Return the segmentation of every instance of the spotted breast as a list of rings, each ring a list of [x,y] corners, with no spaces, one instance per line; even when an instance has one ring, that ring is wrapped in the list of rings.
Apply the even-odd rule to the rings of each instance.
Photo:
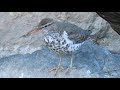
[[[79,50],[79,48],[83,43],[76,44],[72,41],[70,40],[66,31],[65,30],[61,36],[59,33],[53,33],[49,35],[47,35],[44,37],[44,41],[47,47],[52,50],[59,53],[63,53],[70,54],[71,52],[75,52],[75,51]]]

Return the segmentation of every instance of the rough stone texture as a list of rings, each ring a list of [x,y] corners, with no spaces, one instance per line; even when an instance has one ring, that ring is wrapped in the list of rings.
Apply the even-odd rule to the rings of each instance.
[[[59,59],[58,55],[54,54],[54,52],[49,53],[51,52],[47,49],[43,49],[45,48],[41,47],[42,42],[41,42],[39,33],[36,34],[27,38],[22,38],[20,39],[19,37],[25,34],[29,31],[35,28],[35,26],[39,23],[42,18],[48,17],[58,21],[67,22],[69,22],[78,26],[84,29],[90,29],[92,30],[92,34],[94,34],[101,30],[108,29],[109,29],[105,36],[102,39],[98,40],[98,45],[91,43],[93,42],[86,41],[82,47],[81,48],[81,52],[75,56],[75,59],[74,64],[77,68],[77,70],[73,71],[69,74],[68,75],[64,74],[65,72],[66,71],[60,72],[60,74],[56,77],[119,77],[119,65],[120,55],[116,54],[112,54],[108,51],[110,51],[113,53],[120,53],[120,36],[113,30],[112,29],[108,23],[100,17],[94,12],[0,12],[0,64],[0,77],[53,77],[53,72],[49,73],[49,75],[47,71],[48,67],[56,66],[59,60]],[[64,66],[68,68],[69,62],[70,64],[69,56],[65,56],[64,61]]]
[[[100,16],[108,22],[109,22],[113,29],[114,30],[120,35],[120,12],[98,12],[96,13]]]
[[[101,78],[114,77],[119,77],[120,75],[119,71],[120,69],[119,64],[120,66],[120,55],[116,55],[112,54],[108,51],[102,47],[99,46],[89,41],[85,41],[85,42],[81,47],[81,52],[75,55],[74,66],[78,69],[76,69],[71,72],[67,74],[66,73],[66,68],[69,66],[70,62],[70,57],[66,55],[64,58],[63,63],[62,63],[65,68],[65,70],[63,71],[59,71],[57,76],[55,77],[60,78],[80,78],[84,78],[82,77],[88,78],[93,77],[93,78],[97,77]],[[43,49],[36,51],[31,54],[20,55],[20,54],[15,55],[7,57],[1,58],[0,61],[0,77],[17,77],[22,78],[36,77],[53,78],[54,74],[54,71],[48,73],[48,68],[53,68],[51,67],[57,66],[58,62],[59,62],[59,58],[57,54],[53,52],[49,53],[51,52],[46,48],[43,48]]]
[[[23,54],[26,53],[31,53],[41,48],[40,45],[39,34],[35,35],[37,36],[30,37],[27,39],[25,39],[19,40],[19,37],[23,35],[35,27],[40,21],[42,19],[46,17],[48,17],[58,21],[63,21],[72,23],[84,29],[90,29],[94,32],[91,34],[94,34],[99,31],[105,29],[106,27],[110,27],[107,22],[100,17],[94,12],[0,12],[0,49],[0,53],[1,51],[0,57],[11,55],[19,53]],[[120,43],[120,39],[119,41],[120,36],[110,28],[110,29],[106,35],[107,35],[106,37],[98,41],[100,44],[101,45],[105,47],[112,52],[116,53],[120,53],[120,47],[118,47]],[[19,41],[22,42],[18,44],[14,44]]]
[[[120,46],[119,47],[120,43],[120,35],[117,34],[120,34],[120,12],[97,12],[97,14],[107,21],[112,27],[112,29],[111,27],[108,33],[107,32],[105,39],[104,37],[104,41],[101,41],[100,44],[104,46],[113,53],[119,53],[120,55],[120,48],[119,50]],[[113,32],[116,31],[116,33]]]

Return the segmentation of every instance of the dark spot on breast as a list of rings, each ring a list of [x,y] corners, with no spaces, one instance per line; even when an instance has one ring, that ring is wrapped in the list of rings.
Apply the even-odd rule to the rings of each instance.
[[[66,42],[62,42],[62,46],[64,43]]]
[[[60,43],[60,40],[58,40],[58,43]]]
[[[70,45],[68,44],[66,45],[67,49]]]
[[[46,46],[48,43],[49,42],[45,42]]]
[[[52,49],[55,50],[57,49]]]
[[[66,52],[69,53],[69,51]]]
[[[49,45],[49,47],[52,47],[52,45]]]
[[[63,41],[65,44],[66,40],[63,39],[62,43]]]
[[[50,43],[53,45],[56,43],[53,41]]]
[[[64,46],[64,50],[67,50],[69,48],[65,47]]]

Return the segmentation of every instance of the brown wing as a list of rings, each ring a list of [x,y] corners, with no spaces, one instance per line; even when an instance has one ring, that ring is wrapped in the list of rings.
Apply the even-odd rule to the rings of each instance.
[[[58,27],[58,28],[59,29],[55,30],[61,34],[64,32],[62,31],[66,31],[67,32],[70,39],[76,43],[78,43],[82,42],[88,38],[88,36],[93,32],[90,30],[84,30],[81,28],[73,24],[66,22],[68,23],[64,22],[65,23],[61,22],[63,23],[57,22],[56,23]]]
[[[70,39],[76,43],[80,43],[84,41],[88,38],[91,33],[91,31],[89,30],[83,30],[85,31],[72,32],[68,33]]]
[[[79,43],[84,41],[85,39],[86,41],[87,36],[84,34],[72,33],[74,34],[70,34],[69,36],[70,40],[74,41],[75,43]]]

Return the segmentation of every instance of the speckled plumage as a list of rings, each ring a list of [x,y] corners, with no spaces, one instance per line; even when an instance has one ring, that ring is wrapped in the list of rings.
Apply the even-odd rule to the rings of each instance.
[[[33,33],[40,31],[42,35],[42,39],[45,44],[45,46],[56,52],[57,52],[61,55],[66,54],[70,54],[71,56],[71,63],[69,69],[72,68],[73,68],[72,61],[73,63],[73,54],[80,50],[80,47],[84,42],[90,35],[91,34],[91,30],[84,30],[78,27],[77,26],[67,22],[59,22],[55,21],[52,19],[48,18],[44,18],[44,20],[43,18],[39,24],[38,24],[37,28],[29,32],[25,35],[22,35],[26,37],[27,36],[32,34]],[[61,66],[61,57],[60,57],[60,61],[56,69],[56,71],[55,76],[57,73],[59,68],[60,70]]]
[[[79,48],[83,43],[76,44],[68,38],[68,35],[65,30],[61,35],[58,33],[53,33],[50,35],[45,36],[44,38],[44,42],[45,42],[47,47],[56,52],[64,54],[64,53],[67,54],[71,54],[73,52],[74,53],[79,50]]]
[[[74,68],[72,64],[73,62],[73,54],[74,54],[78,51],[80,50],[80,46],[85,42],[82,41],[85,41],[90,35],[92,33],[91,30],[84,30],[80,28],[75,25],[69,23],[61,22],[63,23],[59,22],[55,22],[54,20],[47,18],[44,19],[39,23],[38,28],[42,30],[41,31],[43,34],[43,39],[44,41],[46,46],[52,50],[59,53],[60,55],[63,54],[70,54],[71,56],[71,63],[69,69],[68,67],[68,72],[69,70]],[[55,76],[57,75],[58,70],[62,67],[61,64],[61,58],[60,56],[60,61],[56,69]]]
[[[44,19],[40,22],[38,26],[39,26],[39,29],[41,25],[45,27],[42,27],[42,30],[45,35],[44,36],[44,41],[47,47],[54,51],[61,53],[69,54],[70,52],[74,52],[73,53],[78,50],[79,50],[79,46],[81,46],[82,42],[86,40],[89,36],[91,34],[91,30],[84,30],[80,28],[75,25],[68,23],[60,23],[56,22],[51,19],[47,18]],[[70,48],[74,49],[70,51]]]
[[[92,32],[91,30],[84,30],[81,28],[76,26],[76,25],[66,22],[59,22],[52,20],[54,19],[47,18],[43,18],[45,19],[42,19],[40,23],[39,23],[35,29],[29,32],[25,35],[24,35],[20,37],[25,37],[30,35],[39,31],[42,31],[40,32],[44,35],[42,36],[46,36],[47,35],[45,34],[50,35],[54,33],[57,33],[61,35],[61,33],[62,35],[64,31],[68,34],[68,38],[72,41],[77,44],[78,43],[80,43],[84,41],[89,37]]]

